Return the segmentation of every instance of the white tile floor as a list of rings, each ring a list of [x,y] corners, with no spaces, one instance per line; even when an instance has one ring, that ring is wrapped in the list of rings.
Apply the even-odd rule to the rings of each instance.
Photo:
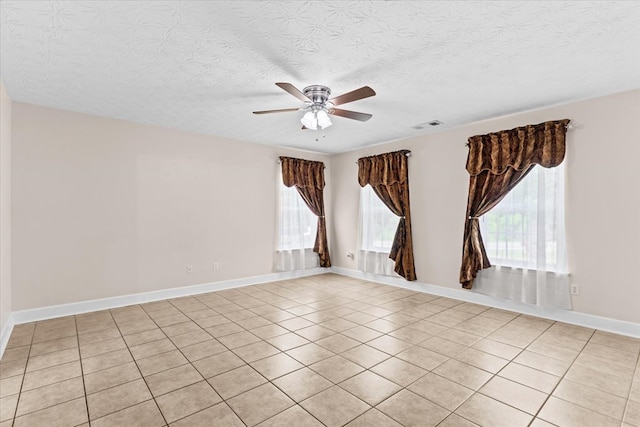
[[[0,364],[0,426],[262,426],[493,426],[640,426],[640,340],[331,274],[322,275],[133,306],[16,326]]]

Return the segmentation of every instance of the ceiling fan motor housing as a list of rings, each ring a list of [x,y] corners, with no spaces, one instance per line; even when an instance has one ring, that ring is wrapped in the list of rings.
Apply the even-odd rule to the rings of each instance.
[[[331,93],[330,88],[320,85],[314,85],[303,88],[304,95],[308,97],[314,105],[324,106],[327,102]]]

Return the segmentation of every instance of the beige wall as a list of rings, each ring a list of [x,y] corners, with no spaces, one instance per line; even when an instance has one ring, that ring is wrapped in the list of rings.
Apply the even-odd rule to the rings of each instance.
[[[358,208],[357,157],[403,148],[413,150],[410,162],[411,201],[418,281],[457,289],[468,176],[464,168],[467,152],[464,144],[468,136],[566,117],[577,127],[568,134],[567,228],[571,271],[582,293],[572,299],[576,311],[640,323],[640,279],[633,271],[640,263],[640,168],[636,167],[640,156],[640,90],[487,121],[447,131],[330,157],[229,140],[13,102],[13,310],[19,310],[271,273],[274,239],[277,156],[285,154],[327,162],[327,207],[332,261],[337,267],[356,268],[345,254],[355,252]],[[186,264],[194,265],[194,273],[186,274]],[[219,271],[213,271],[212,262],[220,263]]]
[[[346,258],[346,253],[356,251],[357,216],[358,210],[357,158],[403,148],[411,149],[410,170],[410,188],[417,275],[420,282],[459,289],[458,279],[468,180],[465,168],[467,150],[464,144],[469,136],[555,119],[569,118],[576,128],[568,133],[566,215],[569,261],[573,280],[580,285],[580,295],[572,297],[575,311],[640,323],[640,277],[636,271],[640,261],[640,90],[595,99],[486,121],[428,136],[424,136],[331,157],[332,182],[341,184],[333,189],[334,229],[332,244],[334,265],[354,269],[356,263]]]
[[[4,85],[0,80],[0,331],[4,330],[12,309],[12,296],[11,251],[11,168],[12,120],[12,103],[5,89]]]
[[[272,273],[274,239],[276,181],[279,155],[289,155],[328,162],[328,156],[277,148],[63,111],[15,102],[13,106],[14,189],[13,310],[19,310]],[[187,264],[193,264],[194,273],[186,274]],[[213,271],[213,262],[219,262],[219,271]]]

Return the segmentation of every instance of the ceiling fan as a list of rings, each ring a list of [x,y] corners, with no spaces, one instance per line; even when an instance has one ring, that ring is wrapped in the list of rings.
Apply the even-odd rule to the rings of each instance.
[[[333,98],[329,99],[331,92],[330,88],[320,85],[313,85],[306,87],[301,91],[291,84],[279,82],[276,85],[305,103],[299,108],[278,109],[274,110],[254,111],[253,114],[266,114],[283,112],[302,111],[306,112],[301,121],[302,125],[302,129],[324,129],[332,125],[328,115],[332,115],[339,116],[364,122],[370,119],[373,116],[370,114],[335,108],[335,106],[344,104],[376,95],[375,91],[371,88],[366,86]]]

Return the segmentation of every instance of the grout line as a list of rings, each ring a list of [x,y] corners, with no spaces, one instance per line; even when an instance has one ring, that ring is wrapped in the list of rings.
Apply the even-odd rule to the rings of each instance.
[[[582,347],[578,353],[564,373],[550,392],[548,393],[546,398],[534,416],[532,423],[533,423],[547,403],[557,388],[566,376],[569,371],[573,366],[579,356],[595,333],[595,329],[591,334],[589,338]],[[578,406],[582,405],[575,405]],[[573,402],[568,402],[571,403]]]
[[[124,339],[124,336],[111,310],[107,310],[110,314],[112,319],[116,325],[116,327],[120,333],[121,338],[125,344],[126,348],[128,351],[135,365],[151,396],[151,400],[153,400],[158,410],[164,421],[165,425],[169,425],[164,415],[160,409],[150,388],[144,376],[141,371],[139,366],[128,345]],[[122,408],[117,411],[107,414],[103,415],[103,417],[115,413],[119,412],[123,410],[139,404],[145,402],[140,402],[133,405],[131,405],[125,408]],[[141,306],[137,304],[133,306]]]
[[[17,412],[20,402],[22,395],[22,390],[24,386],[24,382],[27,374],[27,368],[30,357],[31,350],[33,345],[33,340],[35,335],[35,331],[37,324],[37,322],[33,328],[31,335],[31,339],[29,344],[29,348],[25,362],[24,370],[22,374],[22,379],[16,403],[11,421],[12,426],[14,425],[17,417]]]
[[[87,417],[87,423],[91,424],[90,419],[90,414],[88,404],[88,394],[86,389],[86,385],[83,365],[82,362],[82,355],[80,345],[80,339],[78,331],[77,318],[74,314],[73,318],[74,320],[74,324],[76,332],[76,336],[78,356],[79,357],[78,362],[80,366],[80,369],[83,387],[84,395],[84,399]]]
[[[23,373],[22,372],[23,377],[21,383],[20,389],[18,393],[18,400],[14,411],[14,415],[12,419],[12,424],[15,423],[15,419],[17,418],[17,410],[21,399],[23,395],[24,382],[27,374],[31,372],[37,372],[38,370],[28,372],[27,368],[31,359],[31,352],[34,344],[33,343],[37,326],[37,321],[34,326],[33,331],[31,335],[31,341],[29,345],[29,349],[27,357],[25,361],[25,365]],[[37,409],[27,413],[21,415],[20,417],[25,416],[38,411],[47,409],[60,404],[66,403],[77,398],[72,399],[49,406]],[[68,378],[68,379],[49,384],[31,389],[34,390],[61,382],[73,379],[74,378]],[[61,365],[61,364],[46,367],[40,369],[45,369]],[[66,363],[71,363],[75,361],[65,362]],[[28,390],[24,392],[28,392],[32,390]],[[75,319],[74,321],[74,327],[75,325]],[[60,337],[63,338],[68,338],[66,337]]]
[[[517,322],[519,318],[531,317],[519,314],[505,322],[503,319],[495,319],[492,317],[486,317],[502,324],[485,335],[476,335],[476,333],[470,333],[478,339],[474,344],[468,345],[453,341],[448,338],[441,337],[439,336],[447,331],[467,332],[463,329],[458,329],[463,323],[475,321],[492,308],[487,306],[483,311],[477,313],[460,310],[460,306],[467,303],[463,301],[458,301],[458,304],[450,305],[448,301],[453,299],[445,297],[436,297],[425,301],[421,301],[414,306],[409,304],[402,305],[404,300],[409,301],[417,295],[421,295],[421,292],[411,290],[387,289],[391,286],[385,285],[381,285],[375,288],[369,289],[380,289],[381,292],[376,292],[372,295],[367,295],[365,306],[361,306],[357,309],[352,308],[347,306],[361,301],[351,298],[363,290],[358,285],[356,290],[351,289],[347,284],[343,285],[333,286],[330,290],[327,286],[325,293],[325,289],[324,282],[319,288],[317,283],[311,283],[315,290],[314,292],[302,292],[309,284],[308,280],[301,284],[291,283],[290,281],[286,287],[287,282],[277,282],[262,284],[250,287],[230,290],[216,291],[205,294],[176,298],[167,299],[161,301],[169,304],[179,313],[185,317],[185,320],[170,324],[160,327],[158,322],[164,323],[160,319],[167,317],[177,315],[173,313],[156,318],[152,317],[153,311],[147,311],[144,306],[145,304],[133,304],[127,307],[136,307],[161,331],[165,338],[162,338],[138,345],[142,345],[166,339],[176,348],[141,358],[140,360],[164,354],[171,351],[177,350],[188,362],[178,366],[190,365],[212,388],[215,391],[207,379],[195,368],[194,363],[204,358],[193,361],[189,360],[183,352],[184,348],[199,344],[208,340],[193,343],[186,346],[179,347],[172,341],[177,337],[194,332],[203,331],[214,341],[218,343],[225,349],[238,357],[237,350],[255,343],[251,343],[238,347],[230,348],[218,339],[223,338],[233,334],[228,334],[217,337],[214,336],[197,322],[202,319],[195,320],[190,317],[190,313],[194,313],[202,310],[209,309],[216,313],[212,316],[221,316],[229,321],[229,323],[238,326],[244,332],[248,332],[254,334],[251,331],[261,327],[274,325],[283,327],[279,324],[285,321],[295,319],[301,319],[310,320],[305,317],[315,313],[342,308],[347,308],[354,312],[340,316],[334,316],[329,318],[323,317],[317,321],[313,321],[308,327],[318,326],[323,327],[322,324],[334,319],[349,320],[344,318],[357,313],[362,313],[373,308],[379,308],[387,310],[392,312],[380,316],[376,315],[374,320],[368,323],[383,320],[393,323],[398,326],[396,329],[387,332],[375,331],[382,334],[380,336],[364,341],[354,340],[358,342],[354,348],[364,345],[373,340],[383,337],[394,337],[390,334],[400,329],[406,328],[417,323],[425,321],[430,322],[429,319],[439,316],[446,317],[446,313],[453,309],[473,316],[453,325],[436,323],[436,324],[444,329],[438,334],[433,335],[425,332],[421,329],[415,329],[416,331],[424,333],[430,336],[419,342],[415,343],[401,339],[405,343],[410,344],[410,348],[422,348],[442,355],[447,358],[444,363],[450,360],[459,360],[455,357],[462,352],[474,347],[476,343],[486,339],[493,339],[489,336],[497,331]],[[332,387],[336,387],[349,393],[355,397],[361,400],[358,396],[343,388],[340,384],[349,379],[368,371],[372,373],[371,369],[378,365],[394,358],[425,370],[425,374],[417,378],[405,386],[399,385],[400,387],[398,391],[392,394],[374,406],[367,404],[370,408],[366,411],[363,414],[369,411],[403,390],[412,391],[408,389],[411,385],[415,383],[431,373],[435,375],[441,376],[433,371],[443,364],[440,364],[432,369],[428,370],[413,363],[396,357],[403,352],[397,352],[394,354],[390,354],[385,351],[382,351],[390,357],[368,368],[361,367],[365,369],[341,381],[337,385],[327,378],[331,382],[331,386],[304,399],[306,400]],[[434,304],[439,306],[442,310],[435,313],[430,313],[425,317],[416,318],[410,323],[401,322],[397,323],[386,318],[393,317],[395,313],[402,315],[402,312],[424,304]],[[518,347],[519,351],[515,356],[509,359],[505,359],[501,356],[491,355],[507,361],[506,365],[498,370],[494,373],[461,361],[460,362],[489,373],[492,376],[483,385],[487,383],[497,376],[511,363],[519,363],[514,361],[518,357],[546,333],[555,325],[562,322],[551,321],[545,328],[538,332],[538,328],[532,329],[538,334],[522,348]],[[419,345],[422,343],[434,337],[439,337],[447,341],[463,346],[464,349],[452,356],[440,353],[436,350],[427,349]],[[306,364],[296,359],[303,367],[284,374],[276,378],[270,380],[265,378],[266,382],[251,388],[227,399],[222,398],[220,403],[224,403],[241,420],[239,416],[227,402],[227,401],[256,388],[266,384],[270,384],[288,396],[286,392],[278,387],[274,382],[278,378],[285,376],[302,369],[310,369],[311,364]],[[280,354],[284,354],[291,357],[287,352],[310,343],[317,345],[332,353],[331,357],[340,356],[350,349],[337,353],[316,343],[325,338],[320,338],[316,340],[308,340],[309,342],[284,351],[276,347],[278,353],[261,358],[250,363],[241,358],[243,362],[243,366],[248,366],[264,378],[265,377],[253,368],[252,364],[269,357]],[[553,389],[547,394],[546,398],[531,420],[532,424],[553,393],[567,374],[596,332],[593,331],[576,356],[555,385]],[[277,310],[272,312],[273,313],[280,311],[291,313],[294,317],[285,320],[275,321],[264,317],[253,310],[265,306],[270,306]],[[138,364],[138,360],[134,358],[129,345],[126,341],[118,323],[115,319],[114,314],[112,310],[108,310],[110,318],[114,323],[119,333],[119,338],[123,340],[126,348],[136,366],[141,377],[144,380],[148,390],[151,391],[145,377],[142,373]],[[80,345],[80,334],[78,332],[78,327],[77,316],[74,316],[74,323],[76,334],[76,341],[78,345],[79,359],[84,390],[85,403],[87,406],[87,415],[90,417],[88,406],[84,369],[82,365],[82,355]],[[195,324],[198,328],[192,331],[188,331],[169,337],[163,328],[166,328],[188,322]],[[270,324],[248,329],[236,323],[255,317],[264,318],[270,322]],[[19,393],[19,397],[21,396],[25,378],[27,373],[26,371],[28,363],[31,357],[32,348],[36,333],[38,322],[34,322],[35,324],[31,333],[31,341],[26,361]],[[365,324],[354,322],[354,326],[343,331],[339,331],[331,330],[332,334],[330,337],[341,336],[348,337],[342,333],[355,328],[364,327],[368,327],[366,322]],[[235,321],[228,317],[234,313],[238,313],[241,311],[248,311],[254,315]],[[302,306],[309,307],[315,311],[301,315],[297,315],[289,310]],[[452,411],[446,408],[447,412],[453,413],[470,398],[477,394],[482,394],[479,390],[483,387],[481,386],[476,390],[472,390],[473,392],[469,397],[462,402]],[[300,404],[293,399],[294,404],[284,410],[270,416],[268,420],[293,407],[298,406],[313,417],[317,419],[314,415],[305,410]],[[267,302],[251,295],[251,291],[256,291],[268,293],[262,297],[268,297],[271,302]],[[124,323],[137,321],[134,314],[127,316],[125,312],[120,323]],[[225,314],[218,312],[214,307],[220,307],[232,305],[233,310],[229,311],[225,310]],[[196,302],[207,308],[191,310],[192,305],[189,300]],[[200,300],[200,298],[206,299],[208,296],[215,296],[215,302],[209,302],[215,305],[208,305],[207,302]],[[282,308],[274,305],[272,296],[280,298],[280,300],[275,302],[288,307],[289,308]],[[284,334],[292,333],[296,336],[301,336],[297,332],[307,327],[294,330],[284,329],[288,330]],[[188,417],[217,405],[215,404],[202,409],[186,416],[180,419]],[[251,301],[247,302],[250,297],[264,304],[252,305]],[[335,299],[332,306],[326,306],[321,302]],[[155,330],[155,328],[148,330],[135,332],[125,336],[128,336]],[[441,299],[448,302],[444,305],[439,305],[433,302]],[[118,349],[90,357],[96,357],[125,349]],[[194,384],[189,384],[175,390],[171,390],[161,396],[190,386]],[[259,342],[270,344],[268,341],[271,337],[264,339],[259,337]],[[522,412],[522,410],[499,400],[494,399],[508,406],[516,409]],[[629,404],[630,387],[627,393],[626,408]],[[156,398],[151,392],[151,397],[155,404],[159,408]],[[108,329],[108,328],[89,331],[86,333],[97,332]],[[453,380],[443,377],[448,380],[467,388],[469,388]],[[15,422],[15,417],[19,402],[18,400],[14,414],[13,422]],[[216,375],[226,374],[236,368],[234,368]],[[112,413],[116,413],[136,405],[132,405]],[[165,372],[176,367],[172,367],[156,373]],[[309,301],[308,298],[313,298],[313,301],[305,303],[299,301]],[[292,303],[297,303],[293,306],[289,306],[288,300]],[[637,362],[633,370],[635,372],[638,368]],[[127,382],[110,387],[111,388],[131,382]],[[160,409],[160,412],[165,422],[167,421]],[[104,371],[100,369],[92,373]],[[539,369],[524,365],[535,370]],[[324,376],[312,370],[317,375]],[[502,344],[511,345],[499,341]],[[66,337],[62,337],[54,339],[61,339]],[[106,341],[104,340],[95,341],[95,342]],[[485,352],[476,348],[475,350]],[[636,363],[638,360],[638,356],[636,356]],[[183,300],[187,304],[182,304]],[[42,355],[53,353],[49,352]],[[115,309],[116,312],[121,309]],[[522,386],[529,387],[526,384]],[[537,354],[541,354],[540,353],[533,351]],[[263,313],[267,315],[271,313]],[[113,367],[121,366],[121,364]],[[58,351],[68,350],[63,349]],[[356,418],[362,415],[361,413]],[[154,304],[154,302],[148,304]],[[315,307],[311,306],[315,304]],[[406,315],[410,317],[414,316]],[[492,353],[484,352],[488,354]],[[327,360],[327,358],[321,360]],[[104,369],[110,369],[111,367]]]
[[[191,366],[203,379],[222,400],[222,401],[218,403],[224,403],[236,416],[246,427],[246,424],[233,408],[228,404],[226,399],[222,398],[222,397],[209,382],[208,380],[195,366],[184,354],[178,346],[175,346],[178,350]],[[174,306],[178,311],[187,317],[190,321],[194,323],[202,330],[208,334],[211,338],[215,340],[221,345],[229,351],[232,351],[228,347],[221,342],[215,337],[214,337],[207,331],[190,318],[184,311],[174,304],[171,300],[167,300],[170,304]],[[221,315],[232,323],[235,324],[232,320],[220,313],[216,310],[208,306],[207,307]],[[206,306],[206,304],[202,303],[195,295],[193,298],[202,304]],[[213,405],[206,408],[203,408],[200,412],[205,410],[216,405]],[[190,414],[182,419],[194,415]],[[230,371],[234,369],[229,369],[231,370],[225,371],[225,373]],[[244,330],[246,329],[240,327]],[[174,341],[170,340],[172,343]],[[166,334],[167,334],[163,331],[162,332]],[[232,352],[234,355],[236,354]],[[224,296],[221,297],[224,298]],[[155,395],[154,398],[155,401]]]
[[[627,394],[627,398],[623,412],[622,417],[621,424],[623,424],[631,403],[631,390],[635,381],[634,380],[635,376],[637,372],[640,372],[640,353],[636,359],[636,364],[633,373],[631,377],[631,382],[629,390]]]

